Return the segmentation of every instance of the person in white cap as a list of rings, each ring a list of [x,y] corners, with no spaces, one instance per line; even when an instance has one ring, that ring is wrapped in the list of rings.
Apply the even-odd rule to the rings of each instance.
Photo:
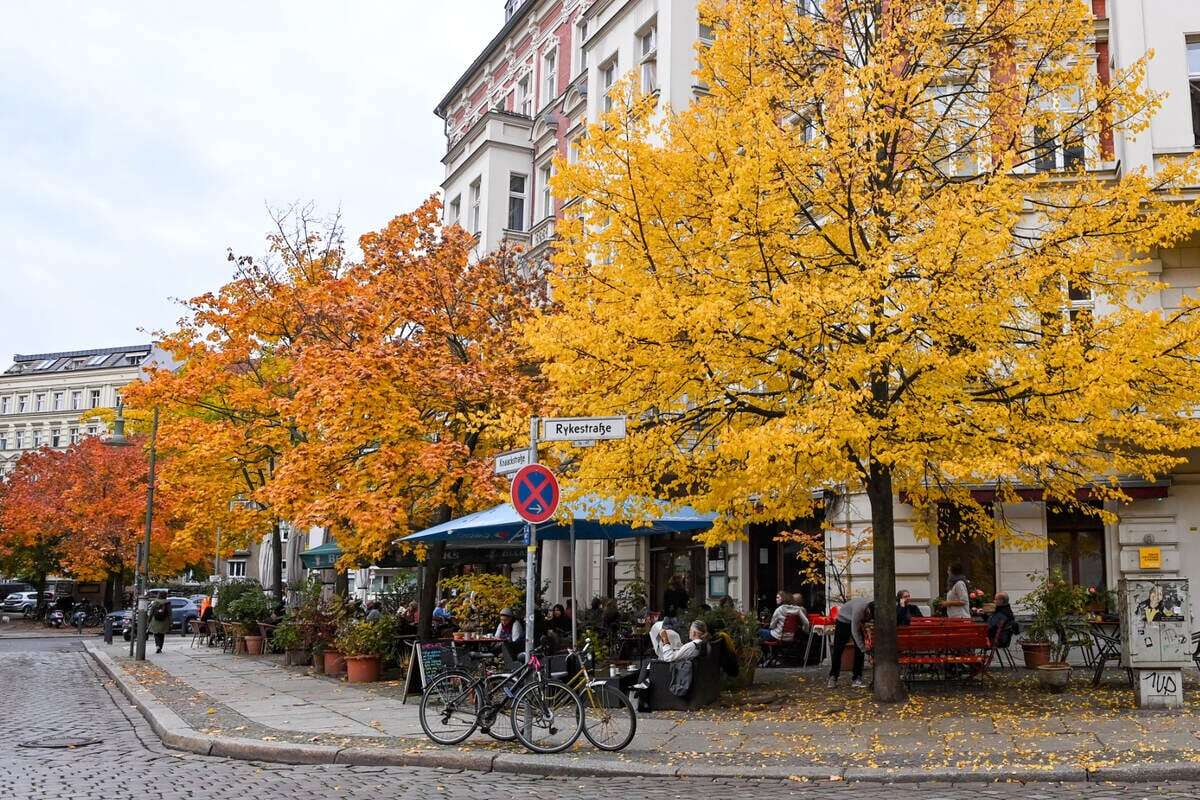
[[[515,659],[518,653],[524,651],[525,637],[522,623],[516,619],[512,609],[507,607],[500,611],[500,620],[494,634],[495,638],[501,640],[502,647],[510,659]]]

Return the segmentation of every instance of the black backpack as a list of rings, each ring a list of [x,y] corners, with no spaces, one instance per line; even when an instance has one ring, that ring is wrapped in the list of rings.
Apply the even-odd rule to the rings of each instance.
[[[165,601],[161,601],[154,610],[152,615],[155,620],[162,621],[167,619],[170,614],[170,605]]]

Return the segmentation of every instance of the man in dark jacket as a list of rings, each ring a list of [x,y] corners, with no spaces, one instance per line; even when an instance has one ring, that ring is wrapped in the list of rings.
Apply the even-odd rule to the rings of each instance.
[[[995,646],[1003,648],[1008,647],[1013,636],[1019,632],[1019,627],[1009,601],[1008,595],[1003,592],[999,592],[994,596],[995,610],[988,618],[988,638]]]

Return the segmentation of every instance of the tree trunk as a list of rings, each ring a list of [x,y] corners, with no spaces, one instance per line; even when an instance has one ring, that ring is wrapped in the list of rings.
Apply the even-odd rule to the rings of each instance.
[[[433,629],[432,620],[433,611],[436,605],[438,579],[443,562],[446,546],[445,541],[432,543],[427,549],[425,561],[420,565],[421,573],[418,601],[418,640],[427,640],[432,638]],[[451,508],[447,505],[442,505],[437,510],[432,524],[436,525],[449,521],[451,517]]]
[[[876,699],[883,702],[898,702],[905,699],[906,693],[900,678],[896,637],[897,625],[895,566],[895,546],[892,479],[889,468],[872,461],[867,489],[871,510],[873,542],[873,575],[875,606],[874,631],[874,694]]]
[[[279,520],[275,519],[272,525],[271,544],[270,579],[271,590],[277,602],[284,599],[282,580],[282,573],[283,553]]]
[[[338,570],[335,575],[334,586],[334,593],[342,598],[346,598],[348,594],[348,571],[344,570]]]

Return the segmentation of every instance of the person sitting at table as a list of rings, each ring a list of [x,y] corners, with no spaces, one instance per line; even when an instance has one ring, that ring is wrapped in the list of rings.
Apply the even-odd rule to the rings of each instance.
[[[811,625],[803,608],[795,603],[795,597],[791,592],[779,591],[776,595],[777,606],[774,611],[768,626],[759,630],[760,638],[764,641],[780,641],[786,624],[787,617],[793,615],[799,615],[801,629],[806,631],[810,629]]]
[[[905,626],[911,624],[912,610],[913,606],[910,605],[911,597],[911,593],[907,590],[900,590],[897,594],[897,626]]]
[[[452,615],[446,607],[446,599],[439,599],[432,613],[432,617],[435,622],[442,623],[446,623],[450,622]]]
[[[620,622],[620,614],[618,606],[614,598],[609,598],[604,601],[600,621],[600,629],[607,633],[614,633],[619,626]]]
[[[690,625],[688,642],[681,644],[679,635],[673,631],[660,631],[660,637],[661,647],[658,651],[660,660],[670,662],[694,659],[703,653],[708,634],[706,623],[701,620],[695,620]]]
[[[1007,593],[999,592],[994,596],[995,610],[987,620],[989,641],[997,648],[1007,648],[1011,642],[1012,637],[1019,632],[1019,627],[1009,601]]]
[[[852,688],[865,688],[862,678],[865,661],[865,644],[863,634],[863,624],[874,619],[874,602],[863,598],[854,598],[839,606],[831,654],[831,666],[827,684],[828,689],[837,687],[840,674],[842,653],[848,644],[855,647],[853,665]]]
[[[561,638],[570,636],[571,628],[571,618],[567,616],[565,607],[561,604],[557,604],[552,607],[550,618],[547,621],[547,629]]]
[[[377,601],[374,600],[368,601],[367,606],[366,621],[373,622],[377,621],[381,618],[382,614],[380,603]]]
[[[523,652],[525,645],[525,636],[522,623],[515,618],[513,610],[506,607],[500,611],[500,619],[494,634],[495,638],[501,641],[501,648],[509,659],[515,659],[518,653]]]

